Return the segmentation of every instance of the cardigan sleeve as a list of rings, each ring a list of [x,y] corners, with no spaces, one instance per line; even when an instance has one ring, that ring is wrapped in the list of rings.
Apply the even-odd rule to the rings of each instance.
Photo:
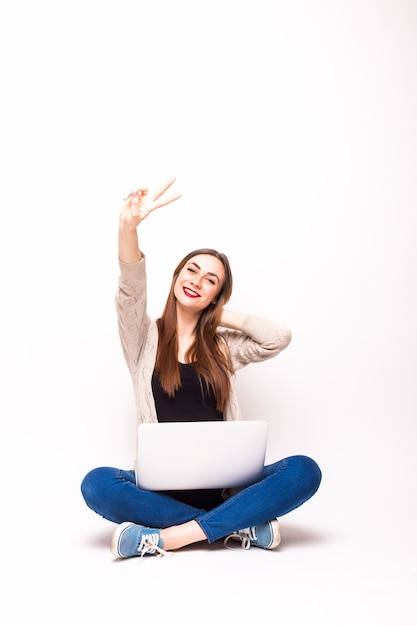
[[[262,317],[251,315],[246,315],[241,331],[236,331],[228,329],[222,329],[222,333],[229,347],[233,367],[235,371],[240,369],[251,363],[260,362],[276,356],[289,345],[292,337],[291,332],[288,328],[276,322]]]
[[[119,333],[124,357],[132,374],[137,369],[140,354],[144,344],[150,323],[150,319],[147,313],[147,288],[145,259],[143,256],[139,261],[129,264],[119,260],[120,273],[115,300],[118,322]]]

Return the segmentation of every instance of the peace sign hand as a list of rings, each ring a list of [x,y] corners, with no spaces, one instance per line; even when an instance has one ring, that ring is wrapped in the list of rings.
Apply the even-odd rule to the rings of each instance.
[[[120,215],[120,221],[130,230],[135,230],[142,221],[152,212],[157,209],[173,202],[181,197],[181,193],[174,193],[170,195],[165,195],[167,191],[175,182],[176,178],[170,178],[159,187],[150,193],[148,187],[144,187],[132,192],[124,199],[126,203],[122,209]]]

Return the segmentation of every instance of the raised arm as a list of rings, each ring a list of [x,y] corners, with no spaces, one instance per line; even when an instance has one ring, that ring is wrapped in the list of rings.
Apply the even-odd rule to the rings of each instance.
[[[120,260],[126,263],[134,263],[142,258],[142,253],[139,246],[137,230],[139,225],[151,212],[176,200],[181,197],[181,193],[173,193],[169,195],[165,195],[176,179],[170,178],[158,188],[150,191],[146,186],[130,193],[125,199],[125,204],[120,213],[119,220],[118,243],[118,252]]]

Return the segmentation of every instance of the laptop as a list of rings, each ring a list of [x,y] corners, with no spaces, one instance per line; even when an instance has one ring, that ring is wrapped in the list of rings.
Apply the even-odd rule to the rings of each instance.
[[[262,478],[266,452],[268,427],[268,422],[261,420],[242,420],[238,421],[224,421],[147,423],[138,425],[136,471],[136,483],[140,488],[153,491],[226,488],[244,487],[257,481]]]

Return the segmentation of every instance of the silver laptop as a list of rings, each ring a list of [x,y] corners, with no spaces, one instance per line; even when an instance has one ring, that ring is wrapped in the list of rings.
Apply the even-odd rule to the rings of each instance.
[[[268,422],[261,420],[241,420],[235,421],[180,422],[170,423],[148,423],[139,425],[137,440],[136,483],[141,488],[154,491],[243,487],[262,479],[267,444]]]

